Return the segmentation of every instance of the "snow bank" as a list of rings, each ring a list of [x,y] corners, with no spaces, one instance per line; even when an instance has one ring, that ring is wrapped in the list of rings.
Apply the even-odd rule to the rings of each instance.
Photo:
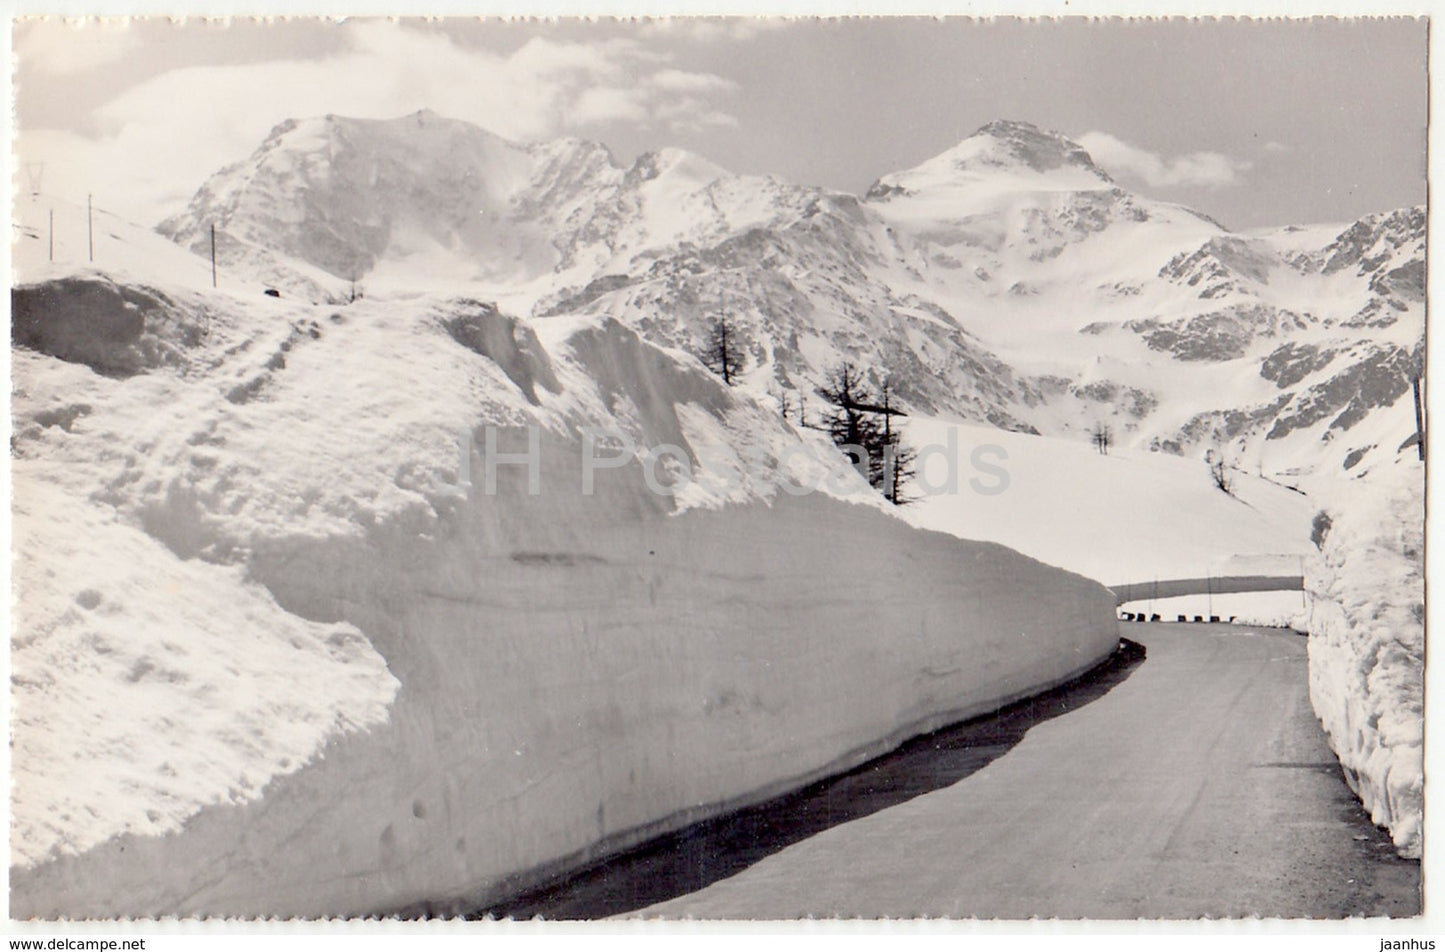
[[[793,497],[774,477],[814,486],[835,451],[682,358],[607,320],[510,323],[473,301],[369,298],[344,309],[212,294],[208,334],[187,353],[185,374],[167,365],[124,378],[21,348],[13,352],[19,611],[12,641],[17,675],[11,913],[18,917],[169,915],[359,915],[408,908],[464,908],[509,894],[552,871],[861,762],[926,729],[996,707],[1087,670],[1116,646],[1112,599],[1103,587],[998,546],[916,529],[885,512],[876,494],[840,499],[860,479],[845,468],[824,493]],[[607,426],[639,448],[674,443],[678,455],[597,470],[593,494],[583,492],[583,427]],[[527,454],[535,431],[539,493],[529,494],[527,466],[501,465],[486,492],[486,426],[502,452]],[[647,476],[690,469],[696,477],[674,498],[649,489]],[[474,434],[469,486],[458,460],[458,433]]]
[[[1308,617],[1311,700],[1349,781],[1376,824],[1388,828],[1401,855],[1417,858],[1421,852],[1423,794],[1424,584],[1424,512],[1423,471],[1420,462],[1408,453],[1377,466],[1366,478],[1337,485],[1319,525],[1321,552],[1306,563],[1306,586],[1313,598]]]
[[[1138,612],[1150,616],[1157,613],[1163,621],[1174,622],[1182,614],[1190,621],[1198,616],[1207,620],[1210,616],[1220,616],[1225,622],[1252,627],[1292,628],[1302,633],[1306,625],[1298,619],[1301,611],[1308,601],[1304,591],[1268,591],[1263,592],[1193,595],[1153,599],[1142,599],[1122,605],[1120,610]],[[1295,571],[1300,570],[1296,561]]]
[[[499,495],[460,501],[425,535],[384,524],[361,538],[292,543],[259,556],[251,568],[290,612],[318,623],[354,624],[370,637],[402,685],[387,723],[331,742],[322,760],[272,781],[259,801],[200,810],[177,836],[121,837],[82,855],[12,872],[12,914],[19,916],[226,915],[358,915],[419,905],[455,909],[505,894],[549,871],[856,764],[919,732],[983,711],[1080,673],[1108,655],[1117,641],[1111,598],[1103,588],[998,547],[914,530],[883,513],[819,496],[672,515],[645,492],[636,465],[588,497],[577,491],[577,446],[547,446],[543,494],[529,497],[514,482]]]
[[[36,285],[20,285],[11,290],[11,329],[13,342],[67,361],[84,363],[103,375],[125,376],[165,365],[184,367],[186,351],[206,335],[204,307],[182,308],[160,291],[116,284],[99,273],[92,277],[69,277]]]
[[[382,659],[352,624],[310,622],[283,611],[262,587],[246,581],[239,569],[179,559],[158,541],[51,486],[26,484],[13,508],[15,605],[12,646],[12,863],[25,867],[60,854],[81,852],[121,833],[167,834],[206,804],[243,802],[257,798],[269,777],[298,769],[319,752],[327,739],[382,723],[398,686]]]

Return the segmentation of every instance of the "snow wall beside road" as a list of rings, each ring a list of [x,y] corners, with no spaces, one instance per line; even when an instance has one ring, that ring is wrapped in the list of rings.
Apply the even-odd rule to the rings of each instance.
[[[1317,536],[1322,535],[1320,555],[1306,562],[1306,587],[1313,597],[1308,622],[1311,701],[1348,780],[1377,825],[1388,828],[1401,855],[1419,858],[1422,847],[1424,650],[1425,646],[1423,473],[1420,462],[1407,454],[1379,466],[1367,479],[1341,484],[1326,510],[1329,522],[1318,523]]]
[[[639,465],[599,472],[594,496],[581,494],[578,445],[550,435],[542,442],[542,493],[527,495],[522,467],[501,467],[498,495],[461,494],[425,525],[407,525],[404,514],[352,536],[275,538],[252,554],[249,570],[284,609],[312,622],[353,624],[368,637],[401,685],[385,723],[334,738],[307,767],[273,779],[257,800],[206,806],[168,836],[123,834],[86,851],[11,871],[11,915],[17,918],[190,915],[348,916],[418,908],[454,912],[505,897],[554,872],[667,830],[849,767],[944,723],[984,712],[1077,675],[1105,658],[1118,642],[1112,597],[1102,586],[997,546],[912,528],[880,511],[818,494],[674,513],[668,501],[645,491]]]

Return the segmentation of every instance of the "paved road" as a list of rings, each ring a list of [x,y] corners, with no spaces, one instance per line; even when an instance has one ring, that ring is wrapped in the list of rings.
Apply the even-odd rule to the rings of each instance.
[[[1279,917],[1412,916],[1420,910],[1420,862],[1400,860],[1345,787],[1306,696],[1305,639],[1288,632],[1226,626],[1151,624],[1126,629],[1148,649],[1144,663],[1127,662],[1086,683],[910,744],[906,750],[805,792],[671,836],[495,913],[553,917],[596,917],[611,913],[714,919],[794,919],[805,916],[1150,919],[1265,916]]]
[[[643,915],[768,918],[818,916],[1080,917],[1118,919],[1264,916],[1297,918],[1419,914],[1419,864],[1397,859],[1348,793],[1308,703],[1304,637],[1285,632],[1220,625],[1130,625],[1127,634],[1147,646],[1148,659],[1098,700],[1034,727],[1008,753],[956,783],[808,838],[698,892],[647,908]]]
[[[625,913],[645,916],[765,919],[823,917],[1137,918],[1410,916],[1420,912],[1420,863],[1398,859],[1346,789],[1307,701],[1305,639],[1292,633],[1227,625],[1127,625],[1127,635],[1147,646],[1147,659],[1095,683],[966,728],[952,740],[926,739],[884,766],[761,809],[748,818],[681,835],[605,867],[510,912],[559,918]],[[943,774],[912,777],[919,764],[944,764]]]

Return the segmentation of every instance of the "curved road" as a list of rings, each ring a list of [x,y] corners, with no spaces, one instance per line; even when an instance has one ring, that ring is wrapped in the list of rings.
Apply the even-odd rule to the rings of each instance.
[[[644,915],[769,918],[816,916],[1079,917],[1107,919],[1223,917],[1329,917],[1419,914],[1419,864],[1397,859],[1346,789],[1308,702],[1304,637],[1280,630],[1167,624],[1130,626],[1129,636],[1146,644],[1148,659],[1101,699],[1035,727],[1008,753],[960,782],[803,841],[701,891],[646,909]]]
[[[593,871],[590,885],[565,884],[513,913],[560,918],[616,913],[672,917],[778,919],[817,917],[1143,918],[1411,916],[1420,912],[1420,864],[1399,859],[1350,794],[1308,703],[1305,639],[1293,632],[1222,625],[1128,625],[1127,634],[1147,646],[1147,659],[1090,690],[1059,693],[1051,709],[1025,706],[976,723],[961,741],[924,740],[946,755],[975,746],[976,762],[860,809],[834,810],[894,790],[900,778],[862,769],[842,781],[854,788],[845,801],[815,791],[792,807],[781,803],[721,838],[692,833]],[[743,858],[707,876],[741,842]]]

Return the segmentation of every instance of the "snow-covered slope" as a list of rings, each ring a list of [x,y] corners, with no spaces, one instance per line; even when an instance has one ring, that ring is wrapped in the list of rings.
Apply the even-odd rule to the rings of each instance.
[[[1247,473],[1231,472],[1231,494],[1218,490],[1204,462],[1139,450],[1115,449],[1105,456],[1081,441],[1014,433],[938,419],[915,417],[908,420],[908,432],[922,453],[919,479],[910,487],[916,498],[904,508],[903,516],[915,524],[967,538],[995,541],[1049,563],[1109,584],[1241,574],[1298,574],[1301,557],[1315,552],[1309,538],[1315,507],[1305,495]]]
[[[211,225],[216,229],[219,258],[228,266],[255,266],[258,257],[268,253],[309,263],[344,281],[356,280],[372,271],[383,257],[396,259],[452,248],[473,256],[475,274],[522,273],[551,266],[551,261],[533,260],[545,243],[536,231],[542,223],[503,221],[510,199],[533,178],[536,155],[475,127],[424,112],[392,121],[327,118],[281,123],[250,157],[217,173],[194,198],[188,212],[161,225],[161,230],[192,250],[208,253]]]
[[[490,303],[446,294],[371,295],[343,306],[263,294],[264,284],[231,280],[215,291],[159,238],[115,228],[90,261],[21,258],[12,332],[17,604],[12,642],[15,770],[11,910],[17,917],[190,914],[355,914],[507,894],[548,871],[858,762],[945,721],[989,709],[1087,669],[1115,648],[1112,602],[1102,586],[994,545],[921,531],[896,518],[818,432],[796,429],[744,390],[728,389],[688,355],[653,345],[602,315],[514,318]],[[538,494],[529,492],[529,466],[496,462],[494,452],[528,455],[534,438]],[[584,475],[593,456],[601,461],[590,493]]]
[[[1239,235],[1188,209],[1138,198],[1111,184],[1076,144],[1019,123],[993,123],[956,149],[911,171],[884,178],[870,193],[870,205],[923,255],[915,270],[933,298],[990,346],[1006,364],[1035,381],[1039,406],[1020,415],[1046,434],[1076,433],[1110,422],[1123,443],[1192,455],[1216,448],[1247,468],[1292,478],[1340,466],[1350,451],[1366,445],[1351,432],[1364,418],[1402,398],[1423,359],[1424,214],[1419,208],[1366,217],[1354,225]]]

